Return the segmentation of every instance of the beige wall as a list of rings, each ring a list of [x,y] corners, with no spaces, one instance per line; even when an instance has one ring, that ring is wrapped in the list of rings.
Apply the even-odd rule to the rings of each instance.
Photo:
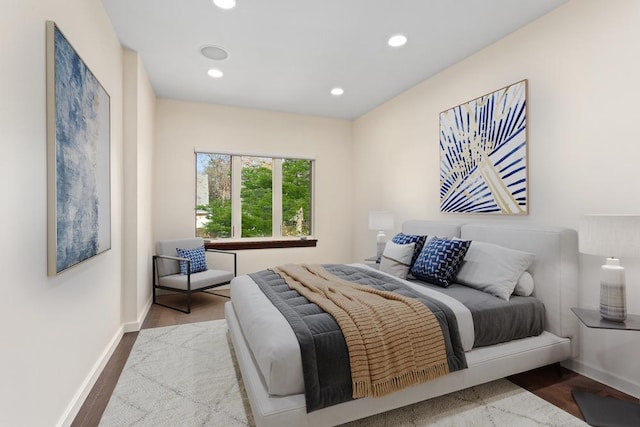
[[[581,213],[640,212],[636,185],[640,177],[635,126],[640,85],[640,1],[576,0],[394,99],[354,122],[156,99],[136,54],[123,52],[99,0],[26,0],[0,3],[0,56],[4,65],[0,70],[0,124],[4,149],[0,161],[0,230],[3,240],[0,262],[6,277],[0,284],[3,353],[0,366],[0,425],[67,425],[75,414],[125,328],[137,325],[149,302],[149,261],[155,239],[193,235],[194,147],[317,158],[316,228],[317,248],[239,251],[239,273],[248,272],[285,262],[351,262],[372,255],[376,233],[366,229],[369,210],[390,209],[396,213],[396,229],[407,218],[440,218],[468,221],[478,217],[438,213],[438,112],[524,78],[529,80],[530,216],[504,219],[576,227]],[[47,19],[55,21],[109,93],[111,102],[111,149],[112,249],[52,279],[46,275],[46,181],[44,28]],[[633,355],[640,352],[640,344],[635,333],[582,329],[582,356],[575,362],[575,368],[640,397],[640,378]],[[594,307],[598,304],[599,257],[581,257],[582,305]],[[640,261],[622,259],[627,268],[629,311],[640,314]]]
[[[124,50],[124,57],[124,190],[124,233],[122,315],[125,332],[139,330],[151,303],[151,267],[150,260],[153,254],[152,224],[151,226],[152,173],[155,107],[156,98],[138,54],[130,50]]]
[[[0,157],[0,223],[2,240],[0,293],[3,305],[0,315],[2,350],[0,369],[0,426],[51,426],[65,423],[81,402],[87,385],[100,371],[102,362],[121,334],[122,198],[123,177],[122,100],[123,96],[122,49],[99,0],[0,1],[0,94],[0,125],[3,151]],[[110,95],[111,117],[111,249],[55,277],[47,277],[47,207],[45,100],[45,20],[53,19]]]
[[[246,250],[238,252],[238,274],[245,273],[288,262],[351,262],[351,250],[352,186],[351,121],[332,119],[159,99],[156,112],[156,144],[154,149],[153,233],[155,240],[194,236],[195,166],[194,149],[229,151],[243,153],[308,157],[316,159],[315,182],[315,236],[318,240],[317,248]]]
[[[136,200],[138,205],[137,214],[137,231],[138,235],[137,258],[137,306],[135,322],[140,326],[151,302],[151,268],[150,261],[154,251],[153,245],[152,222],[153,213],[152,208],[153,186],[153,149],[155,138],[155,119],[156,97],[139,57],[138,59],[137,76],[138,86],[137,90],[138,96],[138,152],[137,175],[138,196]]]
[[[640,201],[637,186],[640,181],[638,134],[635,128],[638,118],[637,103],[640,93],[640,1],[575,0],[426,81],[355,121],[354,134],[354,258],[368,255],[376,236],[366,229],[366,214],[370,209],[389,209],[396,213],[396,230],[402,221],[411,218],[444,219],[461,221],[496,220],[497,216],[445,215],[439,213],[439,112],[523,79],[529,79],[529,181],[530,215],[522,217],[506,217],[501,220],[563,225],[577,229],[580,215],[586,213],[640,213]],[[573,366],[593,377],[640,396],[640,372],[633,354],[640,354],[640,341],[635,333],[582,329],[581,356]],[[597,308],[599,293],[599,266],[604,260],[591,256],[581,256],[581,305]],[[629,312],[640,313],[640,265],[637,260],[623,259],[627,267]]]

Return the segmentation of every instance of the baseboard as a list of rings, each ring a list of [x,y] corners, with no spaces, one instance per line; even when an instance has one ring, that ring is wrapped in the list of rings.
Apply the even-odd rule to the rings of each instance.
[[[119,344],[124,333],[124,329],[122,325],[113,337],[100,357],[91,370],[89,374],[68,406],[60,420],[56,425],[58,427],[67,427],[71,425],[81,408],[84,402],[98,379],[104,368]]]
[[[627,379],[618,376],[601,370],[583,362],[574,359],[563,362],[562,364],[569,369],[594,380],[616,389],[630,395],[640,399],[640,384],[632,382]]]
[[[132,332],[136,332],[140,330],[147,315],[151,307],[153,299],[149,298],[144,309],[142,311],[135,322],[130,322],[124,323],[123,327],[124,333]]]
[[[125,333],[139,331],[152,305],[152,300],[150,297],[144,308],[135,322],[124,323],[118,330],[100,357],[74,397],[68,407],[61,419],[57,424],[58,427],[66,427],[71,425],[106,365],[116,349]]]

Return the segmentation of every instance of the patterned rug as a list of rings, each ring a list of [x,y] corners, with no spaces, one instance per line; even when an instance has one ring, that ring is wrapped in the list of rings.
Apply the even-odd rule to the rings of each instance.
[[[102,418],[100,426],[254,426],[249,405],[228,339],[226,321],[218,320],[175,326],[141,330]],[[382,427],[387,426],[582,426],[587,424],[506,380],[499,380],[347,424],[349,427],[364,426]]]

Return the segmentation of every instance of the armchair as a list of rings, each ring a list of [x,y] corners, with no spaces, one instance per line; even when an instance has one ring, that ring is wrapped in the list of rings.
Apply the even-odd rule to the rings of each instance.
[[[156,254],[152,258],[153,280],[153,303],[185,313],[191,313],[191,294],[197,292],[203,292],[229,283],[237,275],[236,258],[236,253],[211,249],[204,251],[204,242],[202,238],[188,238],[190,239],[165,240],[156,242]],[[178,256],[179,251],[188,253],[195,249],[194,253],[199,254],[203,260],[207,252],[213,252],[233,256],[233,271],[208,268],[205,262],[201,262],[192,256]],[[186,294],[187,298],[187,310],[157,302],[156,295],[156,289],[164,290]]]

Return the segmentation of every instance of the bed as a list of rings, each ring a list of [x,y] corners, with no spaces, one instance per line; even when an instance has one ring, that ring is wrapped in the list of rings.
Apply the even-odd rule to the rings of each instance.
[[[577,322],[569,308],[577,305],[578,260],[577,233],[568,228],[506,223],[477,223],[459,224],[448,222],[414,220],[403,223],[402,232],[407,235],[424,235],[444,237],[457,237],[467,240],[491,243],[504,247],[535,254],[535,259],[528,269],[535,283],[534,296],[544,304],[544,331],[536,336],[465,350],[467,368],[378,398],[366,397],[307,412],[304,393],[300,388],[300,375],[289,375],[289,371],[297,372],[301,356],[297,341],[286,320],[272,311],[276,309],[259,301],[263,297],[252,279],[247,275],[236,277],[231,284],[231,301],[224,306],[231,339],[257,427],[284,426],[333,426],[376,414],[521,372],[572,358],[576,352]],[[268,344],[255,342],[257,335],[269,335]],[[247,320],[248,314],[266,321],[252,324]]]

